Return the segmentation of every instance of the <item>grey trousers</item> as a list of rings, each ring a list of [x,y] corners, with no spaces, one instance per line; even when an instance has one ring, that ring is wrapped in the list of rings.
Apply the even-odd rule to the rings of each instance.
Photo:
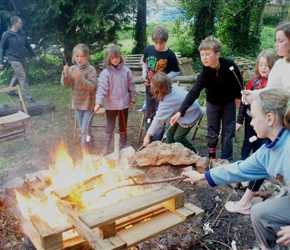
[[[268,200],[255,204],[251,209],[251,217],[256,237],[260,244],[265,247],[271,249],[276,246],[276,240],[278,239],[277,234],[281,227],[290,225],[290,194],[285,195],[285,196]]]
[[[22,89],[22,93],[25,99],[27,99],[31,98],[31,96],[28,89],[28,85],[26,75],[27,62],[25,61],[19,62],[21,61],[9,61],[9,62],[12,67],[14,72],[13,73],[10,83],[9,87],[14,87],[18,79],[18,81]]]

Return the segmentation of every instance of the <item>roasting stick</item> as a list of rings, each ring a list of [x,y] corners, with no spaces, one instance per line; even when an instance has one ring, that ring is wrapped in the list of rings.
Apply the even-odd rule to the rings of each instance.
[[[103,197],[108,193],[114,190],[121,188],[132,186],[144,185],[155,184],[163,183],[168,182],[180,180],[184,180],[184,179],[189,177],[185,176],[182,176],[176,177],[165,179],[151,181],[137,182],[136,182],[134,178],[130,176],[129,178],[135,183],[126,184],[114,187],[108,190],[101,195],[100,194],[99,198]]]

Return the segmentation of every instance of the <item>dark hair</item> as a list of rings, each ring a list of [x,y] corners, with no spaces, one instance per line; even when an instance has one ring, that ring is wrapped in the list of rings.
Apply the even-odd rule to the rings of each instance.
[[[18,16],[14,16],[10,18],[10,21],[11,27],[16,23],[17,23],[19,19],[22,19]]]
[[[157,99],[162,101],[167,94],[171,93],[172,86],[172,82],[170,78],[163,72],[157,72],[153,75],[152,80],[152,82],[150,88],[150,92],[152,93],[153,97]]]
[[[280,25],[276,28],[275,34],[276,36],[277,31],[283,31],[285,35],[288,39],[290,42],[290,22],[285,22],[287,23],[284,23]],[[285,58],[287,62],[290,62],[290,51],[288,51],[288,54],[286,58]]]
[[[167,41],[169,37],[169,33],[167,29],[163,26],[158,26],[154,28],[151,35],[153,41],[155,41],[159,39],[160,40],[164,42],[168,42]]]

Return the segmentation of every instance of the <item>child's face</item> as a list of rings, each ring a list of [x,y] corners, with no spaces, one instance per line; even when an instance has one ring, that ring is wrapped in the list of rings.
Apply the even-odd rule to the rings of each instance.
[[[160,52],[166,51],[165,50],[166,46],[166,42],[159,39],[155,39],[157,40],[154,40],[154,45],[156,50]]]
[[[200,50],[200,54],[201,60],[204,66],[213,68],[217,68],[219,64],[218,57],[219,59],[220,54],[219,52],[215,53],[212,49],[207,49],[203,50]]]
[[[284,31],[280,30],[279,29],[276,33],[275,46],[276,52],[278,56],[285,57],[289,55],[290,51],[290,43],[289,38],[285,35]]]
[[[87,56],[85,55],[83,51],[79,50],[75,52],[75,59],[76,63],[78,66],[82,66],[86,64],[88,60]]]
[[[111,64],[115,66],[116,66],[120,63],[121,59],[121,57],[117,56],[111,56],[110,59],[110,64]]]
[[[260,57],[258,65],[258,71],[261,76],[265,78],[269,78],[268,77],[270,70],[270,68],[267,61],[265,57],[261,56],[263,57]]]
[[[260,107],[260,104],[258,100],[254,100],[251,105],[252,120],[251,121],[250,125],[253,126],[254,129],[257,134],[257,137],[260,138],[264,138],[268,137],[270,131],[270,127],[268,126],[267,119],[267,115],[263,113]]]

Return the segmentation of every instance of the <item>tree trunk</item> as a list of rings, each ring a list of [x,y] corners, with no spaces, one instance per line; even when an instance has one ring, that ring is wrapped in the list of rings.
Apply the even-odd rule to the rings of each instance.
[[[29,105],[26,105],[27,111],[30,116],[40,115],[45,112],[55,110],[56,106],[55,105],[52,101],[45,101],[43,102],[39,102],[33,103]],[[18,106],[12,106],[4,105],[0,105],[0,117],[10,115],[18,112],[19,108]]]
[[[263,19],[265,8],[266,8],[267,0],[262,0],[260,6],[259,10],[258,11],[256,22],[255,26],[253,30],[253,35],[256,36],[260,36],[261,28],[263,23]]]
[[[137,18],[135,26],[135,34],[134,38],[135,42],[135,45],[132,51],[133,54],[143,54],[144,52],[144,50],[147,44],[146,27],[146,0],[138,0],[138,5]]]

